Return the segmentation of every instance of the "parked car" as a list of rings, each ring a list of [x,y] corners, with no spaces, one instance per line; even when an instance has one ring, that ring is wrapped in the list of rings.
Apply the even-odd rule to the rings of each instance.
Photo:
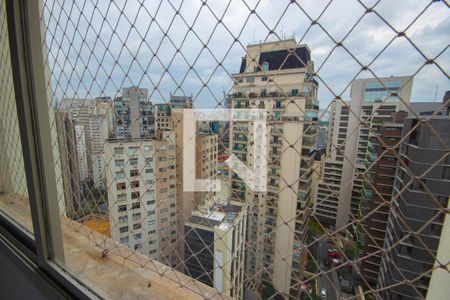
[[[340,258],[342,256],[340,252],[338,250],[334,249],[328,249],[328,256],[334,258]]]
[[[320,294],[322,299],[327,299],[327,293],[325,288],[321,288]]]

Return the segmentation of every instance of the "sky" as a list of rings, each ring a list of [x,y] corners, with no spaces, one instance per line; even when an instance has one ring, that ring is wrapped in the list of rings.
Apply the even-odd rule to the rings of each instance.
[[[247,44],[294,37],[299,44],[307,44],[318,75],[320,108],[325,109],[336,94],[348,100],[351,81],[355,78],[414,75],[412,101],[441,101],[445,91],[450,89],[449,71],[450,67],[450,8],[442,1],[406,0],[402,1],[344,0],[195,0],[115,1],[73,1],[44,1],[44,19],[47,27],[46,40],[49,51],[48,62],[55,101],[64,98],[94,98],[98,96],[118,96],[122,87],[137,85],[149,89],[150,99],[156,103],[168,101],[170,94],[193,96],[195,107],[217,107],[232,87],[231,74],[237,73]],[[369,66],[369,71],[361,71],[360,63]],[[425,64],[428,59],[434,59],[434,64]],[[395,31],[404,32],[406,36],[398,36]],[[336,42],[342,42],[343,47],[336,47]],[[365,7],[374,7],[368,14]]]

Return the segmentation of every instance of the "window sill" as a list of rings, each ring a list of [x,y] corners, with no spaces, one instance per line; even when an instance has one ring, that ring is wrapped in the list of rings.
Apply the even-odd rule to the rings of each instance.
[[[100,294],[106,298],[117,299],[206,299],[221,299],[229,297],[218,294],[216,290],[160,263],[121,245],[117,245],[113,240],[77,222],[63,217],[61,218],[66,267]],[[0,198],[0,209],[6,213],[13,219],[29,230],[33,229],[27,199],[9,194],[2,194]],[[102,257],[103,249],[113,249]]]

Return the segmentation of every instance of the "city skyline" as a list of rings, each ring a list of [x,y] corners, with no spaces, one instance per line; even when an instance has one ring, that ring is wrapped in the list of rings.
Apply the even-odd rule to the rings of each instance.
[[[0,259],[13,267],[0,270],[7,277],[0,289],[27,294],[29,286],[46,295],[53,288],[65,295],[50,298],[300,300],[440,300],[450,293],[450,161],[450,68],[448,1],[328,0],[183,0],[94,2],[90,1],[5,1],[0,1],[0,141]]]
[[[370,68],[377,77],[415,75],[411,102],[438,102],[442,94],[450,88],[445,70],[450,68],[445,62],[450,60],[449,51],[444,51],[436,61],[439,65],[434,64],[426,65],[410,42],[389,28],[386,23],[372,12],[364,15],[365,9],[362,5],[374,5],[377,1],[363,1],[354,5],[353,1],[340,1],[339,6],[333,2],[330,6],[314,1],[302,1],[303,13],[296,3],[275,6],[273,1],[261,1],[251,0],[243,3],[232,0],[229,5],[215,1],[213,12],[208,6],[202,6],[200,0],[177,3],[165,3],[156,8],[145,3],[142,8],[132,3],[110,4],[105,12],[96,12],[91,4],[85,2],[82,15],[77,6],[67,2],[63,8],[55,4],[53,14],[72,7],[73,18],[81,20],[76,30],[71,29],[63,35],[58,31],[51,37],[49,61],[54,65],[52,78],[58,78],[65,68],[73,68],[76,75],[71,77],[71,85],[63,87],[53,81],[55,100],[67,97],[93,98],[104,95],[117,97],[123,87],[138,86],[148,88],[150,99],[156,103],[165,103],[171,93],[183,96],[193,95],[194,106],[201,108],[215,107],[232,88],[232,74],[239,72],[240,57],[245,56],[245,45],[293,37],[301,44],[307,44],[311,49],[313,60],[318,70],[319,94],[321,109],[325,109],[334,98],[332,92],[346,99],[350,98],[349,84],[353,79],[374,77],[370,71],[363,71],[358,75],[362,67],[353,59],[352,54],[364,65],[369,65],[375,59]],[[429,4],[416,0],[409,4],[380,2],[374,7],[399,33],[407,27],[406,35],[417,47],[427,47],[426,57],[433,58],[445,49],[445,44],[435,42],[450,37],[448,30],[450,22],[445,13],[448,8],[443,1],[438,1],[409,27],[415,16]],[[69,43],[65,36],[73,36],[73,43],[79,45],[74,54],[62,53],[57,46]],[[336,46],[352,28],[363,14],[362,19],[343,43],[345,48]],[[92,13],[97,17],[91,20],[96,26],[88,30],[85,18]],[[318,21],[320,25],[312,26],[308,16],[314,20],[326,8],[325,13]],[[77,65],[57,64],[61,59],[80,61]],[[120,11],[130,18],[135,17],[133,30],[126,18],[120,18]],[[93,73],[84,71],[84,65],[89,62],[90,70],[96,74],[95,82],[91,80]],[[238,36],[241,26],[245,26],[237,43],[230,34]],[[194,19],[188,11],[199,12],[199,19]],[[46,13],[50,29],[53,25],[52,18]],[[176,18],[176,11],[184,15],[187,19]],[[163,34],[166,29],[170,32],[170,40]],[[97,41],[93,46],[86,42],[90,40]],[[271,35],[269,29],[276,25]],[[183,56],[176,52],[178,46]],[[81,33],[86,34],[85,38],[81,40]],[[222,18],[222,22],[218,24],[217,18]],[[203,48],[207,40],[209,47]],[[120,67],[117,61],[113,57],[120,59]],[[305,18],[297,18],[300,13]],[[205,25],[212,22],[215,26]],[[193,63],[194,71],[189,68]],[[261,19],[255,16],[261,14]],[[207,88],[202,84],[207,82]]]

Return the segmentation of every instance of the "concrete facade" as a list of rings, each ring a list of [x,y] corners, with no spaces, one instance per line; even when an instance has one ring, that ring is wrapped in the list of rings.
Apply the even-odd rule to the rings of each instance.
[[[81,191],[77,149],[76,139],[75,122],[68,117],[68,113],[63,111],[56,112],[56,126],[58,138],[58,143],[60,154],[60,160],[62,177],[65,199],[66,213],[68,217],[76,219],[77,215],[77,211],[81,206]]]
[[[124,88],[122,90],[122,96],[114,98],[114,108],[115,112],[114,119],[114,134],[116,138],[133,138],[150,137],[154,136],[154,114],[152,102],[148,98],[148,89],[132,86],[134,87]]]
[[[391,249],[382,258],[378,284],[378,288],[390,287],[382,290],[380,297],[387,299],[414,299],[421,298],[427,295],[433,268],[436,262],[437,253],[440,246],[442,236],[449,233],[443,231],[450,193],[450,166],[448,156],[448,150],[450,146],[450,119],[448,115],[433,117],[425,123],[421,123],[415,118],[408,118],[405,122],[402,135],[403,139],[400,151],[400,159],[397,166],[392,200],[393,204],[390,209],[384,244],[384,249]],[[414,283],[408,283],[403,280],[409,280]]]
[[[201,207],[200,210],[195,210],[190,218],[185,224],[185,252],[186,274],[206,284],[215,288],[221,294],[233,297],[235,299],[243,299],[244,289],[244,276],[245,249],[246,245],[245,240],[247,216],[246,206],[239,202],[231,202],[226,204],[212,207]]]
[[[179,261],[176,250],[177,231],[176,184],[176,171],[174,138],[168,133],[156,139],[120,139],[108,140],[105,145],[106,173],[110,219],[111,237],[116,241],[170,266],[176,266]]]
[[[366,169],[365,165],[369,134],[372,123],[378,120],[389,119],[392,113],[400,111],[407,111],[407,105],[410,100],[413,79],[409,76],[391,77],[353,80],[351,88],[351,101],[334,100],[330,120],[327,151],[329,158],[325,161],[324,182],[319,184],[317,203],[317,211],[320,221],[332,227],[340,228],[355,220],[358,215],[363,179],[359,174],[364,173]]]
[[[294,39],[247,46],[247,53],[242,61],[240,73],[232,74],[235,83],[231,100],[233,108],[253,108],[266,109],[268,118],[267,131],[267,157],[268,163],[267,192],[252,192],[236,174],[230,172],[231,199],[249,204],[249,218],[247,232],[248,243],[246,269],[248,279],[247,286],[251,291],[273,286],[283,297],[296,296],[299,291],[299,283],[303,276],[304,260],[301,248],[306,236],[305,231],[306,212],[312,208],[311,192],[312,168],[314,159],[313,155],[316,142],[318,113],[317,84],[309,75],[313,73],[313,63],[310,58],[310,51],[306,45],[298,45]],[[234,154],[251,169],[263,162],[261,158],[253,157],[253,122],[245,121],[231,121],[230,126],[230,154]],[[297,56],[288,56],[289,50],[295,51]],[[286,63],[278,66],[280,61]]]

